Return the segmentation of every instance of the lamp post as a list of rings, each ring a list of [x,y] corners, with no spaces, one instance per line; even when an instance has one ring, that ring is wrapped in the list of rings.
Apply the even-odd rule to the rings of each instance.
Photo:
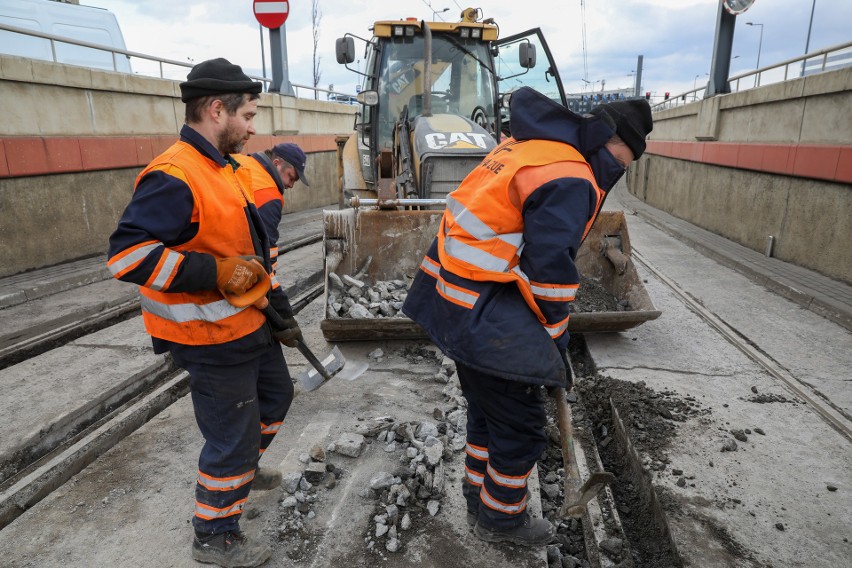
[[[813,0],[808,29],[806,41],[805,52],[806,56],[809,50],[809,45],[811,34],[814,13],[816,0]],[[804,76],[807,59],[802,61],[801,76]]]
[[[451,9],[448,7],[441,10],[437,10],[432,9],[433,13],[433,21],[436,20],[437,14],[439,13],[443,13],[448,11]]]
[[[759,46],[758,51],[756,69],[759,69],[760,56],[761,52],[762,45],[763,23],[758,23],[746,22],[746,25],[751,26],[760,26]]]

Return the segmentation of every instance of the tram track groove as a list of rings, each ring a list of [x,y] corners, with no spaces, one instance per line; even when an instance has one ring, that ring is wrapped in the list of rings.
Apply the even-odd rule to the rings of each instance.
[[[824,404],[825,397],[791,373],[757,346],[748,338],[704,306],[672,279],[661,272],[634,247],[632,253],[633,258],[637,261],[677,295],[693,313],[697,315],[730,343],[772,376],[783,384],[795,395],[799,397],[829,425],[852,443],[852,429],[849,424],[849,418],[839,411],[827,400]]]

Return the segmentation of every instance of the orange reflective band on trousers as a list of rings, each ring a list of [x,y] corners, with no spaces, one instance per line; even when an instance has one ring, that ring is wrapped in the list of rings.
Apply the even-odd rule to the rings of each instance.
[[[195,516],[205,520],[211,520],[224,518],[241,513],[247,500],[248,499],[242,499],[227,507],[221,508],[214,508],[197,501],[196,500],[195,512]]]
[[[510,515],[516,515],[522,513],[525,509],[527,505],[527,497],[526,492],[520,502],[513,503],[504,503],[492,497],[488,492],[485,485],[482,485],[480,492],[480,499],[488,508]]]
[[[255,478],[255,470],[253,469],[241,475],[221,478],[213,477],[198,471],[197,483],[209,490],[214,491],[229,491],[237,489],[250,482]]]

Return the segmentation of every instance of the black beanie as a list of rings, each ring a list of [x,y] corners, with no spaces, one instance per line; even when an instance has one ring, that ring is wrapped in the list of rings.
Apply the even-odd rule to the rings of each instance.
[[[238,65],[232,64],[223,57],[202,62],[194,66],[188,74],[187,81],[180,83],[181,99],[184,103],[191,99],[209,95],[214,95],[232,93],[261,93],[263,83],[254,81],[247,76]]]
[[[622,101],[616,101],[602,104],[589,111],[595,115],[602,113],[611,119],[615,124],[617,134],[631,150],[636,160],[644,153],[646,147],[645,138],[653,129],[653,122],[649,102],[645,99],[631,99]]]

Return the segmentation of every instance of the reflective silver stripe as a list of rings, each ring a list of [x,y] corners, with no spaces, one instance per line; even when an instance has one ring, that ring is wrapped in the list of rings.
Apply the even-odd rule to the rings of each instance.
[[[280,284],[275,274],[271,274],[270,277],[271,285],[274,287],[276,285],[280,286]]]
[[[557,327],[552,327],[544,326],[549,335],[553,338],[557,337],[563,333],[568,327],[569,318],[567,318],[561,323]]]
[[[421,268],[426,272],[436,278],[440,277],[439,276],[439,268],[429,257],[425,257],[421,263]]]
[[[166,258],[156,277],[150,287],[155,290],[162,290],[177,265],[183,257],[180,253],[167,249],[165,250]]]
[[[539,286],[531,283],[531,289],[534,295],[568,301],[573,300],[576,294],[576,289],[568,286],[548,287]]]
[[[478,486],[482,485],[484,479],[484,475],[478,473],[466,468],[465,473],[466,477],[471,484]]]
[[[478,298],[478,295],[454,288],[447,284],[444,280],[439,278],[436,284],[438,290],[448,297],[456,300],[472,308],[475,304]]]
[[[178,323],[183,323],[189,321],[200,321],[217,322],[240,312],[247,308],[238,308],[231,305],[224,299],[202,305],[190,303],[170,305],[158,302],[143,295],[141,299],[141,307],[143,311],[148,312],[161,318]]]
[[[277,433],[280,429],[282,423],[278,422],[280,423],[273,424],[268,426],[266,426],[261,430],[261,434],[273,434]]]
[[[157,242],[141,247],[119,260],[109,265],[110,272],[114,275],[122,271],[145,258],[148,254],[159,246],[163,246],[163,242]]]
[[[218,479],[212,478],[204,475],[199,472],[197,479],[198,484],[215,491],[226,491],[236,489],[254,479],[256,470],[252,470],[242,475],[228,478]]]
[[[511,271],[513,273],[517,275],[521,278],[528,284],[530,283],[529,279],[524,272],[520,269],[519,265],[514,267]]]
[[[447,207],[455,219],[455,223],[476,239],[481,240],[485,240],[497,238],[517,248],[521,246],[523,242],[523,233],[514,233],[498,234],[490,227],[452,197],[447,195]]]
[[[483,450],[470,445],[468,442],[466,445],[466,453],[478,459],[487,461],[489,459],[489,455],[487,449]]]
[[[223,518],[242,511],[246,500],[242,500],[229,507],[221,510],[216,510],[210,507],[204,505],[196,501],[195,515],[204,518]]]
[[[497,484],[512,488],[522,488],[526,487],[527,478],[529,473],[519,478],[515,477],[504,476],[492,468],[490,462],[487,466],[487,473]]]
[[[484,270],[495,272],[505,272],[508,267],[508,261],[485,252],[478,248],[463,243],[455,239],[449,237],[445,239],[445,249],[448,254],[455,258],[459,259]]]
[[[483,486],[480,492],[480,498],[489,508],[507,513],[508,514],[517,514],[523,511],[526,507],[527,498],[525,494],[524,498],[519,503],[508,505],[496,500],[490,496]]]

